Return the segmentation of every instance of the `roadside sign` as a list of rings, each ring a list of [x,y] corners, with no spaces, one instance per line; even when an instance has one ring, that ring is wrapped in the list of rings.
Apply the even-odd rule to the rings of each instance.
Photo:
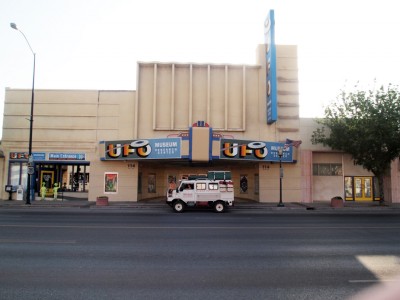
[[[28,167],[28,171],[26,172],[30,175],[33,175],[35,171],[34,168],[35,167],[30,167],[32,166]]]

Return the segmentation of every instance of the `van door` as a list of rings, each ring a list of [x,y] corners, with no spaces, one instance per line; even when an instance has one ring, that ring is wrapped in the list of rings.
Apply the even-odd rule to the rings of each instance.
[[[181,187],[182,189],[182,195],[183,199],[186,203],[188,201],[190,202],[194,201],[194,197],[195,193],[194,188],[194,184],[192,183],[183,183]]]

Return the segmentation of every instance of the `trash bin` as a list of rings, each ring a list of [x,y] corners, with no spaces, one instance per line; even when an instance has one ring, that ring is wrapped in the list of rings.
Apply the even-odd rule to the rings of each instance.
[[[336,197],[331,198],[331,207],[344,207],[344,202],[343,198],[339,196],[334,196]]]
[[[17,190],[17,199],[15,200],[23,200],[23,196],[24,192],[22,186],[20,185]]]

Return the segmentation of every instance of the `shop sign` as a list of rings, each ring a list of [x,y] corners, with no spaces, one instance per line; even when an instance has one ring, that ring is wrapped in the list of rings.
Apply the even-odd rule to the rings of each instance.
[[[41,153],[35,152],[33,153],[32,154],[33,160],[36,161],[42,161],[46,160],[46,153],[44,152]]]
[[[10,152],[10,157],[9,155],[10,160],[19,159],[24,159],[28,160],[28,156],[29,158],[28,152]]]
[[[28,152],[10,152],[10,157],[9,155],[10,160],[28,160],[29,156]],[[34,161],[43,160],[47,159],[46,158],[46,153],[42,152],[33,152],[32,155]]]
[[[276,56],[275,33],[275,27],[274,10],[270,10],[267,18],[264,24],[264,29],[266,49],[266,80],[267,78],[266,87],[267,96],[266,94],[267,109],[267,124],[271,124],[277,121],[277,70]]]
[[[70,161],[72,160],[76,161],[76,160],[80,161],[84,161],[85,159],[85,154],[83,153],[49,153],[49,160],[61,160],[65,161],[66,160]]]
[[[131,140],[115,141],[108,141],[104,142],[106,152],[103,160],[124,160],[135,159],[133,160],[142,159],[162,159],[181,158],[181,138],[164,138],[162,139]]]
[[[31,166],[29,168],[28,166],[28,171],[26,172],[30,175],[33,175],[35,172],[35,168]]]
[[[222,139],[221,142],[220,159],[239,160],[267,161],[274,161],[276,162],[280,160],[283,162],[293,162],[293,154],[292,147],[285,147],[285,143],[244,140],[226,139]],[[278,156],[278,150],[281,146],[283,150],[283,154],[281,158]]]

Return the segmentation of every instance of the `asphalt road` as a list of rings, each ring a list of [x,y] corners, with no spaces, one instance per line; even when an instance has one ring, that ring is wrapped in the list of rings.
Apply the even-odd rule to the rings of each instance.
[[[396,213],[322,213],[311,211],[301,213],[246,211],[230,211],[221,215],[208,210],[193,211],[177,214],[166,208],[135,211],[113,211],[66,209],[4,209],[0,211],[0,299],[212,299],[345,299],[378,282],[391,282],[395,274],[400,274],[400,215]]]

